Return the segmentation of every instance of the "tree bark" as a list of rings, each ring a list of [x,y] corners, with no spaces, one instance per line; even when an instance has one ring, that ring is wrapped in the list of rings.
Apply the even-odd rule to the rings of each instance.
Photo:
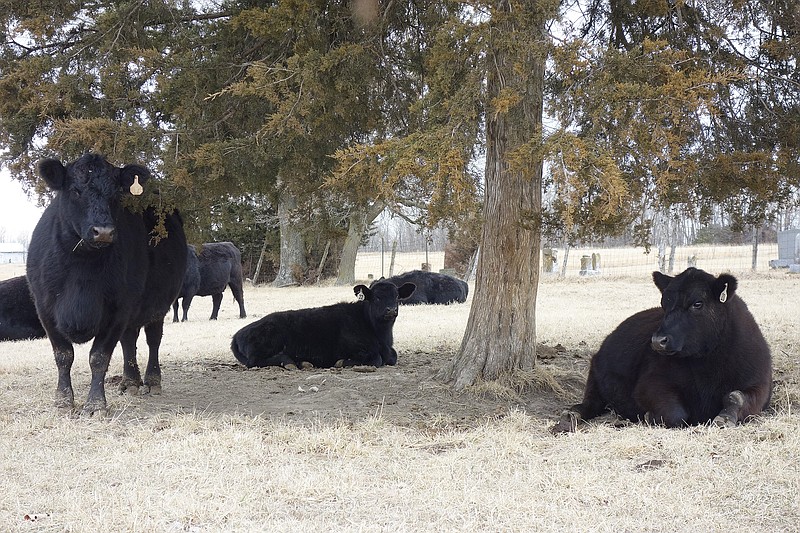
[[[480,381],[494,380],[517,369],[533,369],[536,358],[535,310],[540,266],[542,158],[531,148],[539,145],[541,134],[544,62],[544,55],[531,48],[521,48],[520,42],[507,40],[524,34],[528,40],[543,40],[543,13],[538,9],[540,1],[514,2],[514,12],[508,0],[495,2],[488,56],[487,91],[490,104],[487,109],[486,178],[484,211],[485,223],[482,231],[475,293],[461,348],[442,376],[458,390]],[[509,105],[509,91],[520,98]]]
[[[363,209],[354,210],[349,217],[348,226],[348,233],[345,240],[341,254],[339,269],[335,285],[339,286],[344,285],[353,285],[355,282],[355,265],[357,257],[357,252],[364,234],[367,228],[378,216],[384,210],[384,205],[379,202],[375,202]]]
[[[304,272],[307,268],[307,261],[305,253],[304,237],[292,220],[292,213],[297,207],[297,199],[289,192],[284,190],[280,192],[278,207],[278,214],[280,234],[280,264],[278,273],[272,285],[278,287],[297,285],[299,281],[296,276],[297,271]]]

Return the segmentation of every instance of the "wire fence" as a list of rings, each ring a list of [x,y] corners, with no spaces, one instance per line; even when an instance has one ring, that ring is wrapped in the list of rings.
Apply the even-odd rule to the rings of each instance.
[[[552,248],[552,261],[543,255],[541,263],[544,275],[569,277],[590,276],[621,277],[648,277],[655,270],[659,270],[659,258],[656,249],[651,248],[650,253],[645,253],[644,248],[602,248],[583,247],[568,249],[566,266],[564,264],[565,248]],[[689,266],[694,266],[715,274],[724,272],[741,273],[752,271],[752,247],[748,245],[737,246],[715,245],[693,245],[676,248],[673,259],[673,273],[679,273]],[[391,251],[375,252],[362,250],[358,253],[355,270],[356,280],[376,279],[422,268],[423,263],[429,263],[431,271],[437,272],[444,268],[444,251],[396,252],[393,261]],[[771,270],[769,262],[778,258],[778,243],[760,244],[757,251],[756,272],[765,272]],[[552,264],[551,268],[546,267],[548,262]]]

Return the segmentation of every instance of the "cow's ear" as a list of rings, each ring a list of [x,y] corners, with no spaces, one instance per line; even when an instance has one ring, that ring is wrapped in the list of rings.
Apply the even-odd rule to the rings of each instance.
[[[670,276],[664,274],[659,271],[654,271],[652,275],[654,283],[657,287],[662,293],[674,278]]]
[[[61,190],[66,188],[67,180],[67,174],[66,169],[59,160],[49,158],[42,160],[38,163],[38,170],[39,174],[45,181],[50,189],[55,190]]]
[[[128,164],[120,170],[118,181],[121,188],[128,191],[133,195],[137,196],[142,193],[144,184],[150,179],[151,175],[148,169],[140,165],[134,164]]]
[[[364,285],[358,285],[354,287],[354,293],[357,297],[359,301],[367,300],[371,299],[372,292],[369,288]]]
[[[724,303],[732,297],[737,289],[738,283],[735,277],[729,274],[723,274],[716,278],[712,286],[713,295],[722,303]]]
[[[399,299],[406,299],[411,296],[416,288],[416,284],[408,282],[398,288]]]

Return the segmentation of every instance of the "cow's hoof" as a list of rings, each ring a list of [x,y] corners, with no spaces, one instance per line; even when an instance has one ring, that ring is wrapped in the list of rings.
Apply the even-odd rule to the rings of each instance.
[[[737,421],[729,416],[723,415],[718,415],[712,420],[712,425],[719,428],[733,428],[737,426]]]
[[[150,385],[144,384],[141,389],[140,392],[141,395],[152,395],[154,396],[162,394],[162,385]]]
[[[550,428],[551,433],[556,434],[576,432],[579,417],[576,412],[570,411],[564,411],[556,424]]]
[[[302,370],[309,370],[314,368],[314,365],[311,363],[307,361],[303,361],[300,366]]]
[[[139,389],[142,383],[131,379],[124,378],[119,382],[118,390],[120,395],[124,395],[135,396],[139,394]]]
[[[298,368],[296,365],[292,363],[287,363],[289,364],[284,364],[282,368],[283,368],[286,370],[298,370]]]
[[[60,390],[56,391],[54,402],[54,406],[60,410],[72,410],[74,406],[74,396],[71,389],[64,391]]]
[[[345,360],[343,359],[340,359],[339,361],[338,359],[334,365],[334,368],[343,368]]]
[[[108,417],[108,410],[106,404],[102,404],[98,402],[93,403],[87,403],[82,409],[80,413],[80,417],[85,419],[87,418],[102,419]]]

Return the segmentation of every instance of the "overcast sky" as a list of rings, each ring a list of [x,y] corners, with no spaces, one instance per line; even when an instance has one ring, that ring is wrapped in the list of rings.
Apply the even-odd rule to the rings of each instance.
[[[11,178],[7,171],[0,169],[0,232],[5,242],[16,242],[22,240],[19,236],[26,236],[25,241],[29,241],[30,235],[39,219],[43,209],[36,206],[36,198],[29,199],[23,190],[19,182]]]

